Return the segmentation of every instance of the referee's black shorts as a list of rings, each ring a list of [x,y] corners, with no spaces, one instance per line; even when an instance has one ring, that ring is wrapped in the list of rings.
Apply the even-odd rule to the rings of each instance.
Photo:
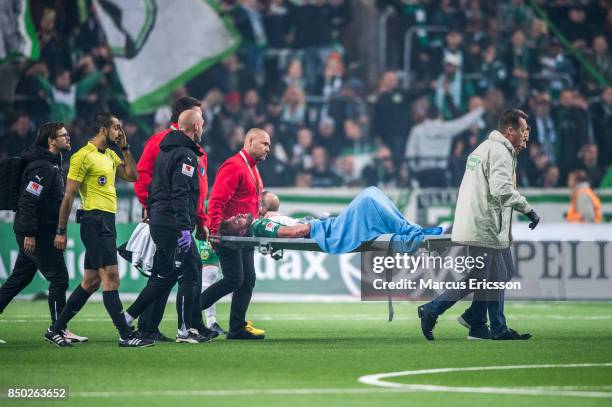
[[[109,212],[97,210],[90,210],[88,211],[82,211],[80,218],[80,231],[81,239],[85,247],[84,268],[96,270],[103,267],[117,265],[116,231],[115,224],[115,215]]]

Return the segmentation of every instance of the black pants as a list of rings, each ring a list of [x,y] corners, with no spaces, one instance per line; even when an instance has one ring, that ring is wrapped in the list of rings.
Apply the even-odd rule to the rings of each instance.
[[[194,300],[194,284],[198,281],[197,274],[201,272],[200,260],[194,243],[187,252],[181,255],[177,253],[177,241],[180,235],[180,231],[164,226],[150,225],[151,235],[157,247],[154,259],[153,268],[147,284],[136,300],[127,310],[128,314],[135,318],[139,317],[147,307],[154,303],[158,298],[168,292],[178,280],[178,288],[176,305],[178,316],[178,329],[183,330],[190,329],[192,325],[192,320]],[[175,260],[181,259],[180,267],[175,265]]]
[[[504,307],[505,294],[504,290],[475,290],[471,306],[461,316],[473,327],[478,327],[486,324],[488,314],[493,334],[498,334],[507,329]],[[461,280],[467,283],[471,279],[505,282],[510,281],[514,274],[514,266],[510,248],[500,249],[492,249],[477,247],[470,247],[469,255],[474,258],[484,256],[484,267],[480,269],[474,268]],[[435,299],[424,306],[428,311],[436,315],[440,315],[474,290],[467,288],[462,290],[447,290]]]
[[[202,294],[201,307],[205,309],[211,306],[227,294],[233,293],[230,314],[230,332],[236,332],[242,330],[246,323],[246,313],[249,306],[256,278],[254,264],[254,249],[241,249],[235,250],[219,245],[216,251],[219,257],[223,278],[206,289]]]
[[[152,333],[159,332],[159,326],[163,318],[167,301],[173,286],[169,286],[166,291],[162,292],[153,303],[148,306],[138,319],[138,330],[142,332]],[[192,318],[192,327],[198,328],[204,325],[200,303],[200,298],[202,283],[202,273],[200,269],[196,276],[196,280],[194,284],[194,290]]]
[[[38,269],[49,282],[49,296],[48,300],[52,323],[54,322],[66,304],[66,295],[69,277],[62,251],[55,249],[53,242],[55,235],[55,230],[40,231],[36,236],[36,246],[33,253],[27,253],[23,250],[24,236],[16,235],[16,239],[20,249],[17,259],[11,274],[4,284],[0,289],[0,314],[15,296],[31,283]]]

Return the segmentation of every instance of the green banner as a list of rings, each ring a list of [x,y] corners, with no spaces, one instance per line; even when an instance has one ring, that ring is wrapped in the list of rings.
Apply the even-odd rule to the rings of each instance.
[[[83,275],[84,247],[80,237],[78,224],[70,223],[67,228],[68,246],[64,255],[69,274],[71,291],[81,280]],[[0,235],[3,237],[0,242],[0,284],[4,282],[10,274],[18,254],[18,248],[12,228],[12,224],[0,222]],[[146,283],[146,279],[134,268],[119,256],[119,271],[121,279],[121,292],[139,292]],[[48,290],[48,283],[38,271],[33,281],[21,294],[26,295],[39,293]],[[120,245],[128,240],[135,226],[134,224],[117,224],[117,243]]]
[[[256,255],[257,287],[256,291],[260,293],[278,294],[359,295],[360,258],[358,254],[335,256],[323,253],[286,251],[282,260],[276,261],[269,256]],[[81,281],[83,274],[84,248],[80,237],[78,224],[70,223],[67,230],[68,246],[64,256],[66,261],[70,280],[70,291]],[[10,223],[0,222],[0,235],[4,237],[0,242],[0,284],[4,283],[10,274],[18,254],[18,246]],[[136,294],[143,288],[147,280],[131,265],[119,256],[119,272],[121,280],[120,293],[125,294]],[[46,291],[49,285],[39,271],[32,282],[20,295],[31,295]],[[117,224],[117,244],[121,245],[128,240],[136,224]]]

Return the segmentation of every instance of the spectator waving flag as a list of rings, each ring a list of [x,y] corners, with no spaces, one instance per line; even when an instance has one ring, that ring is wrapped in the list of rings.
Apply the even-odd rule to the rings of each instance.
[[[24,57],[35,60],[39,58],[40,52],[40,48],[35,29],[29,11],[29,0],[2,0],[0,3],[0,62],[16,57]]]
[[[234,51],[238,45],[240,38],[231,23],[220,17],[214,1],[198,0],[95,0],[98,16],[114,56],[115,66],[128,100],[136,113],[149,112],[166,102],[170,92]]]

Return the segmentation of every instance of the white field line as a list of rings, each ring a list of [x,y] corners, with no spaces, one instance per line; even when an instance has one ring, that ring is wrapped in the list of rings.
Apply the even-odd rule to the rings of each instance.
[[[321,395],[330,394],[359,394],[405,392],[450,392],[457,393],[517,395],[595,398],[612,398],[612,392],[598,391],[593,391],[593,388],[601,390],[612,388],[612,386],[593,386],[587,391],[574,386],[509,387],[455,387],[420,384],[405,384],[382,381],[383,378],[441,373],[471,371],[504,370],[546,368],[571,368],[610,367],[612,363],[594,364],[536,365],[520,365],[432,369],[396,372],[364,376],[358,379],[362,383],[377,386],[373,388],[313,388],[291,389],[252,389],[230,390],[189,390],[117,391],[71,392],[69,396],[77,398],[114,398],[137,397],[190,397],[273,396]]]
[[[594,391],[584,391],[568,389],[537,387],[458,387],[424,384],[408,384],[386,381],[385,379],[400,377],[456,372],[475,371],[508,370],[524,369],[567,368],[612,367],[612,363],[585,363],[583,364],[553,364],[531,365],[517,365],[447,368],[429,369],[384,373],[362,376],[357,380],[362,383],[392,389],[401,389],[417,391],[457,393],[494,394],[521,395],[554,396],[597,398],[612,398],[612,392]]]

